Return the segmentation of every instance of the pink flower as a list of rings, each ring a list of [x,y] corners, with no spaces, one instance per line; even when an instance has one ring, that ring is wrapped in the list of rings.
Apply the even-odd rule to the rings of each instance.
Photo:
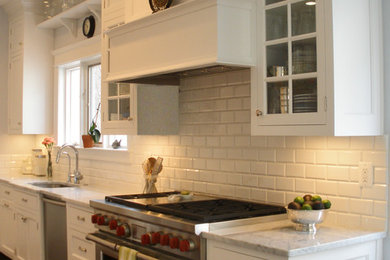
[[[55,139],[52,137],[45,137],[43,141],[42,140],[42,144],[46,147],[47,150],[51,151],[52,147],[55,142]]]

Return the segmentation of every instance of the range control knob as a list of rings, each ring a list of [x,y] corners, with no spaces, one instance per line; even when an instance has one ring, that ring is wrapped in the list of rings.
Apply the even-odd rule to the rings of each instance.
[[[151,244],[151,239],[152,237],[150,233],[146,233],[142,235],[141,238],[141,244],[143,245],[147,245]]]
[[[152,235],[151,240],[151,244],[155,244],[160,243],[161,235],[163,233],[159,232],[153,232]]]
[[[108,225],[109,221],[108,217],[106,216],[99,216],[97,222],[98,225]]]
[[[180,241],[180,243],[179,247],[180,251],[185,252],[194,250],[196,246],[193,240],[189,239],[184,239]]]
[[[114,219],[111,219],[109,222],[109,226],[110,230],[116,230],[119,225],[120,225],[122,224],[118,221]]]
[[[162,246],[166,246],[169,245],[170,235],[168,234],[164,234],[162,235],[161,235],[160,239],[160,243]]]
[[[91,216],[91,222],[95,224],[98,222],[98,218],[102,215],[100,214],[95,214]]]
[[[128,225],[129,224],[123,224],[119,226],[118,226],[116,230],[117,237],[118,236],[122,237],[126,237],[130,236],[130,229]]]
[[[179,243],[180,241],[178,237],[173,237],[169,240],[169,244],[170,248],[174,249],[179,248]]]

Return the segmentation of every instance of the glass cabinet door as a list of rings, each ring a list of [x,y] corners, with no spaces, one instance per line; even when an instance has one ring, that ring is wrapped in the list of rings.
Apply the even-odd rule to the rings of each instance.
[[[264,5],[263,22],[264,26],[263,37],[263,49],[265,53],[263,60],[264,64],[262,73],[264,82],[262,83],[264,87],[263,98],[266,103],[264,107],[266,114],[288,114],[315,113],[318,111],[317,70],[317,46],[316,15],[317,5],[316,1],[278,0],[263,0]]]
[[[109,83],[108,90],[108,121],[132,120],[131,114],[130,103],[131,88],[129,83]]]

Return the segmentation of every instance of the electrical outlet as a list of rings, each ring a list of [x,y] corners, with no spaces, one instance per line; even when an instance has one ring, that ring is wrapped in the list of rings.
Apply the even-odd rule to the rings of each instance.
[[[371,162],[359,162],[359,166],[358,170],[359,174],[359,182],[361,187],[368,187],[373,185],[373,167]]]

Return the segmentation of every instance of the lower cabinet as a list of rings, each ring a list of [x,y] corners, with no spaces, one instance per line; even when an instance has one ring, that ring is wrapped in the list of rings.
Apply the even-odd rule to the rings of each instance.
[[[6,199],[2,200],[0,206],[0,251],[11,259],[26,260],[44,260],[43,247],[43,231],[41,215],[41,205],[39,202],[39,194],[27,193],[18,190],[8,185],[0,184],[0,191],[1,195],[5,194]]]
[[[0,251],[9,257],[13,257],[15,254],[16,245],[15,247],[15,234],[16,236],[15,229],[16,231],[15,214],[11,202],[7,201],[2,201],[0,207]]]
[[[26,213],[19,212],[15,213],[16,231],[17,229],[16,236],[15,253],[16,259],[22,260],[26,260],[43,259],[40,248],[41,248],[41,232],[40,226],[37,220],[30,216],[29,217]]]
[[[382,239],[376,240],[353,245],[336,248],[331,248],[325,251],[296,256],[280,256],[262,252],[255,250],[216,241],[208,240],[207,243],[207,259],[239,260],[314,260],[327,260],[331,259],[344,260],[349,260],[353,259],[360,260],[383,260],[382,247]]]
[[[93,213],[93,210],[91,208],[69,203],[67,203],[67,236],[68,258],[70,260],[95,260],[95,244],[92,242],[85,239],[86,235],[91,232],[95,231],[95,227],[90,221],[90,217]]]

